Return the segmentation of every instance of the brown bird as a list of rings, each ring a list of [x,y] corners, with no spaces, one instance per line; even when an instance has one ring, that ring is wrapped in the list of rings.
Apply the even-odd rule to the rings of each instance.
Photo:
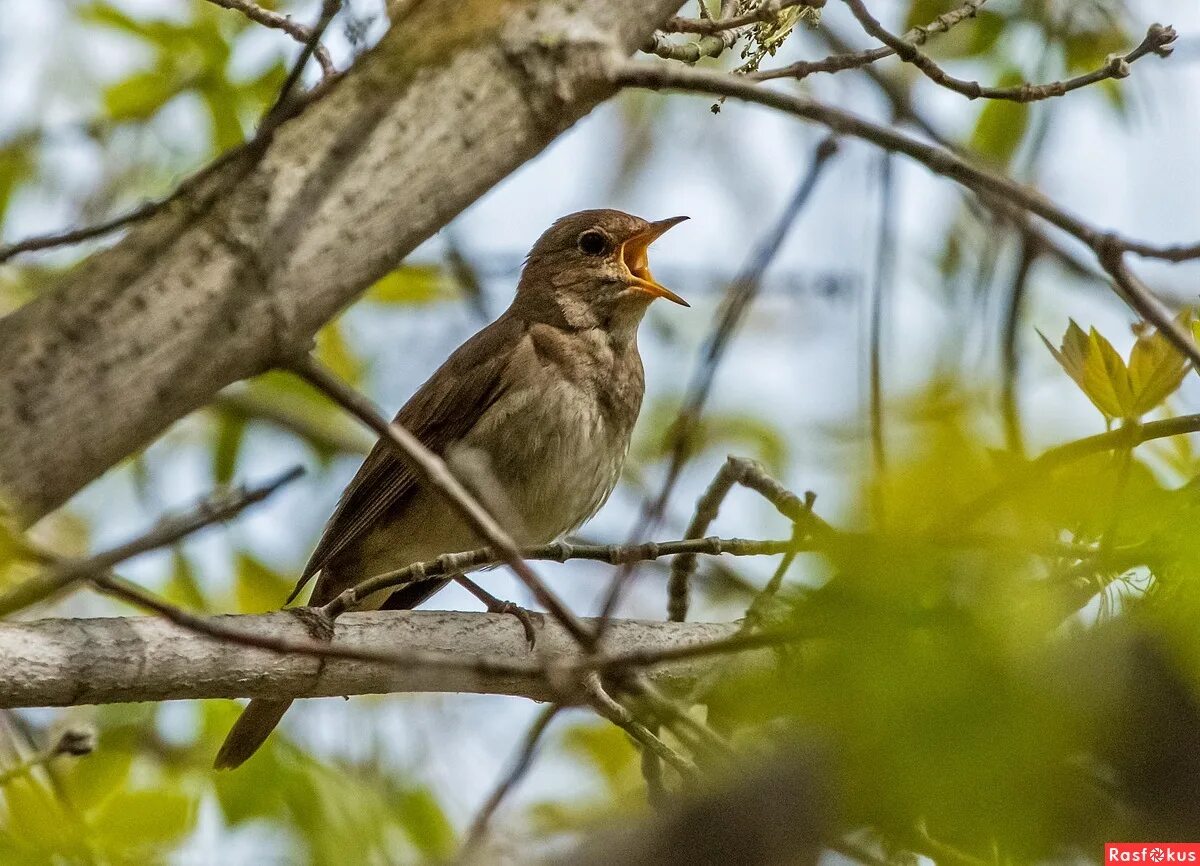
[[[686,216],[651,222],[614,210],[588,210],[560,218],[537,241],[528,256],[511,307],[454,352],[397,414],[395,420],[454,466],[457,454],[481,458],[512,516],[514,533],[521,544],[545,544],[578,528],[601,508],[618,480],[643,397],[644,379],[636,331],[650,303],[659,296],[687,307],[686,301],[654,280],[647,266],[647,247]],[[364,578],[480,545],[478,537],[435,492],[422,488],[388,443],[376,444],[343,494],[292,595],[293,599],[312,576],[318,576],[309,604],[321,605]],[[290,700],[253,699],[230,731],[215,760],[216,768],[235,768],[252,755],[282,718]],[[449,583],[441,577],[406,586],[367,601],[364,608],[410,609]]]

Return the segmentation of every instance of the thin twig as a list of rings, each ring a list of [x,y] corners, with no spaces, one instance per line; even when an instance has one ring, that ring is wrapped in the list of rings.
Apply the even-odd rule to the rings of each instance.
[[[722,465],[713,480],[697,502],[695,513],[685,532],[685,538],[701,538],[719,514],[720,507],[736,482],[743,464],[729,457]],[[672,561],[668,585],[668,621],[682,622],[686,620],[689,605],[690,579],[695,572],[698,560],[696,555],[688,553],[678,556]]]
[[[848,69],[864,67],[897,53],[891,48],[885,47],[857,52],[842,51],[817,61],[801,61],[787,66],[750,73],[747,78],[761,81],[782,78],[802,79],[813,73],[834,73]],[[904,34],[903,41],[913,45],[923,45],[933,35],[944,33],[959,23],[975,16],[987,0],[969,0],[963,6],[945,13],[926,25],[915,27]]]
[[[1018,385],[1020,373],[1020,354],[1017,350],[1018,334],[1030,274],[1039,254],[1039,249],[1035,239],[1027,234],[1021,237],[1018,259],[1008,296],[1004,319],[1001,330],[1001,380],[1000,403],[1005,432],[1006,445],[1009,451],[1023,456],[1025,452],[1020,418]]]
[[[47,765],[56,758],[62,756],[82,757],[92,753],[96,744],[96,732],[89,728],[72,727],[65,730],[60,734],[45,748],[17,762],[11,766],[0,770],[0,788],[16,780],[27,776],[36,769]]]
[[[240,487],[211,494],[183,513],[164,517],[150,530],[134,539],[89,557],[63,561],[52,568],[25,581],[0,596],[0,617],[4,617],[62,591],[73,583],[104,573],[119,563],[147,552],[171,545],[213,524],[229,520],[248,507],[264,500],[281,487],[300,477],[304,470],[298,466],[255,488]]]
[[[1128,424],[1119,428],[1052,447],[1014,472],[1006,481],[983,493],[954,513],[951,523],[960,529],[971,525],[998,505],[1008,497],[1059,468],[1092,455],[1108,451],[1135,447],[1148,441],[1196,432],[1200,432],[1200,414],[1191,414],[1139,424]]]
[[[637,674],[621,685],[642,700],[663,724],[670,726],[677,737],[687,736],[694,741],[694,749],[727,758],[734,755],[734,749],[728,740],[715,731],[708,725],[694,718],[675,701],[671,700],[647,680],[644,676]]]
[[[210,170],[206,169],[185,181],[166,199],[144,203],[125,213],[89,226],[29,238],[6,245],[0,245],[0,265],[19,254],[61,246],[76,244],[107,234],[125,226],[146,218],[160,210],[170,201],[183,194],[186,188],[209,174]]]
[[[226,9],[239,12],[252,21],[269,28],[282,30],[298,43],[307,44],[312,38],[312,29],[293,20],[290,16],[274,12],[248,0],[209,0],[209,2]],[[321,67],[325,78],[335,75],[337,71],[325,47],[317,41],[313,50],[315,58]]]
[[[836,137],[830,136],[823,139],[816,148],[809,167],[780,218],[758,248],[743,272],[730,287],[715,325],[705,343],[699,365],[689,386],[685,401],[669,430],[671,451],[666,475],[656,497],[645,504],[633,533],[653,533],[657,528],[679,476],[689,456],[695,431],[726,349],[758,292],[764,273],[776,256],[790,230],[814,191],[825,167],[837,151]],[[601,609],[601,633],[605,621],[613,615],[635,568],[632,563],[616,573],[612,579]]]
[[[874,506],[877,529],[884,526],[882,479],[886,471],[886,447],[883,392],[883,330],[887,293],[894,275],[894,187],[893,154],[886,151],[880,154],[879,172],[880,186],[880,209],[876,255],[870,299],[868,337],[869,420],[873,469],[876,476]]]
[[[19,254],[79,243],[108,234],[116,230],[151,217],[175,202],[193,193],[220,171],[238,161],[242,161],[239,178],[252,168],[265,152],[279,126],[296,115],[304,106],[304,101],[291,98],[291,94],[325,29],[340,8],[340,0],[325,0],[320,17],[270,109],[265,113],[253,138],[226,151],[184,180],[172,191],[162,198],[142,204],[125,213],[93,225],[29,238],[6,245],[0,245],[0,265]],[[204,212],[215,197],[211,194],[193,210],[198,214]],[[236,183],[236,177],[229,180]]]
[[[817,528],[823,533],[834,531],[811,511],[816,495],[809,491],[802,500],[769,475],[758,461],[730,455],[697,503],[696,512],[684,536],[691,539],[701,535],[718,515],[720,506],[735,484],[743,486],[760,494],[795,525],[802,524],[806,534]],[[697,562],[695,556],[688,552],[680,556],[673,562],[668,584],[668,620],[681,622],[686,619],[690,578],[694,573]],[[807,544],[816,547],[823,545],[821,541],[803,538],[794,531],[785,553],[799,552]]]
[[[695,781],[699,776],[699,770],[691,761],[666,743],[635,718],[630,711],[615,700],[605,691],[597,675],[591,674],[585,678],[585,685],[591,698],[591,706],[599,715],[621,728],[644,749],[651,751],[655,756],[674,769],[687,781]]]
[[[504,799],[529,771],[541,740],[550,723],[562,708],[559,704],[550,704],[539,713],[523,739],[521,747],[511,767],[484,803],[471,825],[458,855],[460,861],[469,857],[485,840],[489,823]]]
[[[992,87],[952,76],[914,45],[889,32],[870,14],[862,0],[844,0],[866,32],[892,49],[900,59],[915,66],[931,80],[944,87],[966,96],[970,99],[983,98],[1027,103],[1064,95],[1069,92],[1109,79],[1124,78],[1130,74],[1129,65],[1150,53],[1165,58],[1171,54],[1171,46],[1178,36],[1172,27],[1155,24],[1150,26],[1142,42],[1125,55],[1114,55],[1100,69],[1066,80],[1043,84],[1025,83],[1010,87]]]
[[[759,23],[774,21],[782,10],[794,6],[806,6],[812,8],[822,8],[825,4],[824,0],[765,0],[744,13],[715,19],[705,13],[698,19],[675,17],[668,19],[661,28],[666,33],[688,33],[704,35],[710,35]],[[700,7],[707,12],[702,2]]]
[[[522,558],[528,561],[564,562],[576,559],[604,562],[614,565],[623,565],[631,562],[652,560],[668,556],[728,554],[738,556],[776,555],[792,549],[793,542],[785,540],[754,540],[731,538],[706,537],[664,542],[650,542],[634,545],[582,545],[562,541],[520,550]],[[435,559],[371,577],[345,590],[323,607],[325,614],[336,616],[352,608],[362,600],[379,591],[433,578],[501,564],[505,561],[491,548],[442,555]]]

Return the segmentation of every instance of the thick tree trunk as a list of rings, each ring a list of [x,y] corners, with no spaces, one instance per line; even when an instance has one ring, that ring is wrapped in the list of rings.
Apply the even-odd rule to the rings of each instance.
[[[601,3],[566,0],[414,0],[412,10],[324,96],[278,130],[264,155],[250,166],[238,160],[130,232],[117,246],[94,255],[47,293],[0,321],[0,506],[30,524],[234,381],[259,373],[305,346],[315,331],[426,238],[613,92],[603,73],[610,58],[630,53],[681,0],[611,0]]]
[[[0,659],[4,659],[4,675],[0,679],[0,708],[227,697],[307,697],[399,692],[454,692],[503,694],[550,701],[559,695],[544,670],[547,664],[560,666],[578,657],[578,644],[548,617],[539,629],[535,648],[530,651],[520,624],[512,615],[429,611],[347,613],[336,622],[334,644],[373,652],[441,654],[467,663],[453,667],[428,662],[404,666],[287,654],[216,640],[154,617],[43,620],[20,623],[0,623]],[[736,624],[650,622],[612,621],[606,643],[616,651],[653,651],[728,637],[737,631]],[[289,611],[268,614],[214,617],[223,624],[267,640],[311,641],[305,622]],[[688,680],[714,663],[710,658],[660,665],[646,671],[658,682]]]

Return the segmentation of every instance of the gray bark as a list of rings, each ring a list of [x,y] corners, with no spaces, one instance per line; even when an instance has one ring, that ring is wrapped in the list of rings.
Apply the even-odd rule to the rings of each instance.
[[[501,4],[486,0],[416,0],[412,10],[326,94],[277,131],[266,153],[248,169],[235,163],[133,230],[115,247],[92,256],[48,292],[0,321],[0,513],[7,509],[25,526],[56,507],[84,485],[161,433],[172,421],[207,403],[220,388],[268,369],[306,346],[313,333],[417,245],[614,91],[603,73],[612,56],[629,54],[681,0],[529,0]]]
[[[531,651],[514,616],[459,612],[401,611],[348,613],[336,621],[334,644],[388,653],[442,653],[493,665],[509,663],[524,669],[500,674],[480,667],[449,668],[430,663],[404,666],[287,654],[216,640],[154,617],[41,620],[21,623],[0,623],[0,658],[5,662],[0,682],[0,708],[227,697],[307,697],[400,692],[455,692],[501,694],[549,701],[558,695],[542,669],[546,664],[559,665],[578,658],[578,645],[548,617],[540,628],[535,648]],[[650,651],[730,637],[737,624],[649,622],[613,621],[606,644],[615,651]],[[214,619],[260,637],[298,641],[312,640],[302,619],[285,611],[259,615],[223,616]],[[686,681],[713,664],[712,658],[660,665],[647,671],[659,683]]]

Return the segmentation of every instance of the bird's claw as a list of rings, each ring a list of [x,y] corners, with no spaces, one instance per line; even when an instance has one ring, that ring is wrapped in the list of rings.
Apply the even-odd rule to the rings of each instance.
[[[543,618],[542,614],[521,607],[512,602],[496,600],[494,604],[489,604],[488,609],[489,613],[506,614],[516,617],[523,629],[528,646],[532,650],[536,643],[537,630],[534,624],[535,617],[541,625]]]

